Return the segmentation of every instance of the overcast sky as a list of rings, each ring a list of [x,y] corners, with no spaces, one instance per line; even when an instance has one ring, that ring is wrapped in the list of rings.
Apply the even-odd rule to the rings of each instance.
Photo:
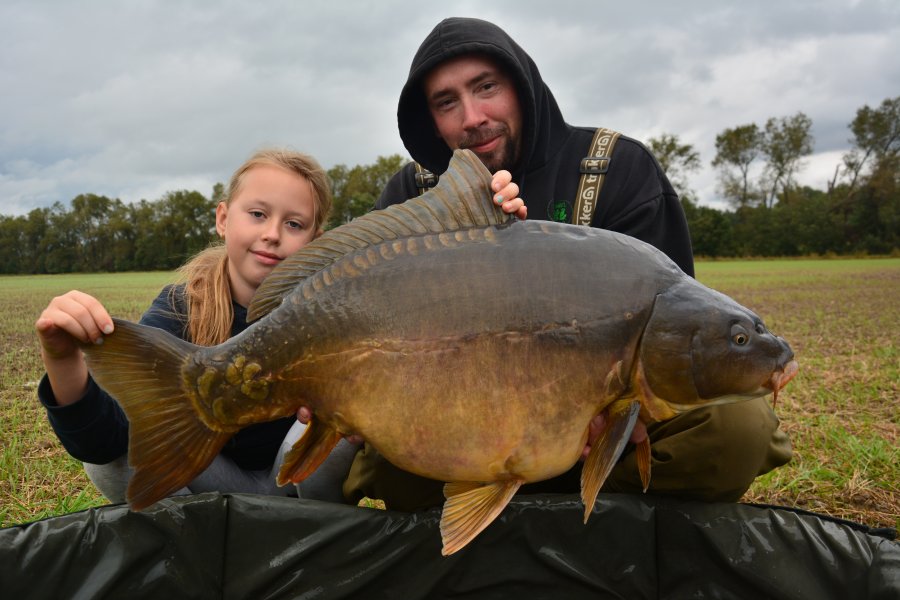
[[[822,190],[849,144],[849,125],[859,108],[900,95],[900,4],[897,0],[621,1],[596,0],[431,2],[395,0],[349,1],[134,1],[2,0],[0,14],[0,214],[17,215],[89,192],[130,202],[159,199],[165,192],[189,188],[209,195],[254,150],[267,145],[288,146],[314,154],[324,166],[370,164],[379,156],[405,152],[396,130],[396,102],[418,44],[439,20],[448,16],[474,16],[498,23],[532,55],[570,124],[610,127],[640,140],[670,132],[699,151],[704,168],[690,180],[702,203],[720,208],[713,168],[715,136],[724,129],[803,112],[812,119],[816,148],[798,179]]]

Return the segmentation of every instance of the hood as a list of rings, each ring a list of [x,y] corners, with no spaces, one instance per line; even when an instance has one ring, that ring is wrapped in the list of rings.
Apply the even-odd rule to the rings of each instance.
[[[563,140],[565,125],[556,101],[542,79],[537,67],[527,53],[501,29],[492,23],[472,18],[449,18],[440,22],[425,39],[414,56],[407,81],[401,93],[398,108],[398,123],[401,139],[412,158],[434,173],[444,173],[453,152],[436,134],[422,89],[422,79],[437,65],[451,58],[468,53],[483,53],[493,58],[506,68],[515,81],[522,113],[523,125],[522,154],[519,165],[514,166],[514,176],[541,166]]]

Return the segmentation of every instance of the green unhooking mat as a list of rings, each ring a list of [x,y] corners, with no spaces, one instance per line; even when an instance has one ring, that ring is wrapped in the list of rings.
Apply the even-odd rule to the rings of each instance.
[[[468,546],[450,557],[441,557],[438,509],[411,514],[292,499],[244,495],[207,494],[167,499],[138,514],[118,504],[0,530],[0,595],[4,598],[192,598],[428,599],[439,598],[555,598],[683,599],[687,598],[900,599],[900,544],[890,538],[894,530],[872,531],[858,524],[773,507],[685,502],[649,496],[601,495],[594,512],[585,526],[580,501],[576,496],[525,496],[514,498],[502,515]]]

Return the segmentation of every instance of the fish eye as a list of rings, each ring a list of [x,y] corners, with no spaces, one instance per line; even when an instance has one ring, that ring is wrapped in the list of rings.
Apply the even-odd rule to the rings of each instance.
[[[745,329],[740,325],[736,324],[732,326],[731,333],[731,338],[734,343],[739,346],[743,346],[747,344],[750,339],[749,335]]]

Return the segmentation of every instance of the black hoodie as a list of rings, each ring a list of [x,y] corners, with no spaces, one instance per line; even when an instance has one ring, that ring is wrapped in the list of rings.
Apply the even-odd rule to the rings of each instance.
[[[522,151],[519,163],[513,169],[513,180],[520,186],[520,197],[527,203],[529,219],[549,219],[550,206],[555,202],[567,202],[571,214],[578,187],[580,161],[587,156],[595,128],[573,127],[566,123],[552,94],[542,79],[537,67],[525,51],[496,25],[482,20],[467,18],[449,18],[438,24],[421,45],[412,62],[407,82],[402,90],[398,107],[398,124],[401,137],[412,158],[434,173],[446,171],[452,151],[436,134],[422,88],[422,79],[438,64],[462,54],[477,53],[489,55],[505,68],[516,83],[522,114]],[[677,195],[654,157],[640,142],[622,135],[616,144],[591,226],[620,232],[648,242],[663,251],[690,275],[694,274],[691,244],[685,217]],[[415,167],[411,162],[392,178],[376,204],[378,209],[401,202],[420,193],[415,186]]]

